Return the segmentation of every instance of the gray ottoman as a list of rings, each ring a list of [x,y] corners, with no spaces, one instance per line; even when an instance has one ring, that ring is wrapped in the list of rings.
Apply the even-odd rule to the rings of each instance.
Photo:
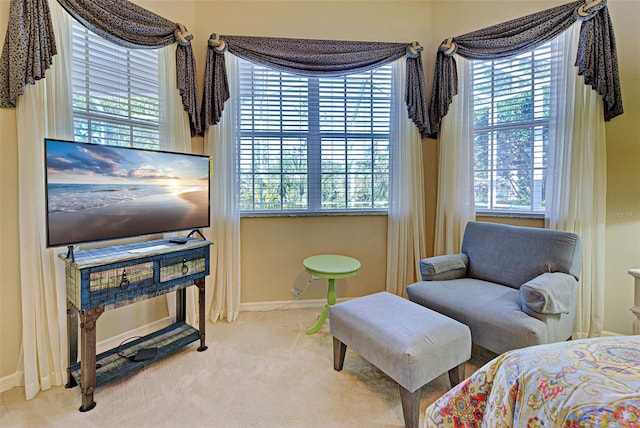
[[[471,334],[467,326],[434,311],[388,292],[382,292],[340,303],[329,308],[330,331],[333,336],[334,369],[338,371],[342,370],[347,346],[351,347],[359,354],[386,374],[399,384],[402,407],[406,427],[418,427],[419,417],[419,389],[438,376],[448,371],[451,384],[454,386],[464,378],[464,363],[471,358]]]

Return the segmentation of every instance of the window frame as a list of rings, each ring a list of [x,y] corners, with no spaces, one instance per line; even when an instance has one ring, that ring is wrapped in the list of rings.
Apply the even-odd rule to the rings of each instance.
[[[528,52],[500,60],[472,61],[470,65],[470,84],[473,119],[472,135],[474,151],[473,174],[475,211],[478,216],[499,217],[542,218],[545,214],[546,194],[546,184],[549,166],[548,162],[550,139],[549,131],[553,120],[551,102],[554,76],[553,57],[560,54],[555,51],[550,41]],[[497,134],[504,132],[514,132],[519,131],[531,133],[528,140],[530,161],[524,171],[530,175],[528,188],[529,196],[529,209],[514,209],[513,199],[509,199],[511,208],[496,207],[498,198],[496,181],[501,169],[495,165],[500,152],[495,146],[501,143]],[[496,70],[508,68],[507,62],[522,61],[529,61],[528,86],[530,93],[526,99],[531,110],[529,118],[501,123],[489,123],[497,120],[497,106],[499,102],[494,94],[507,86],[495,85]],[[491,83],[490,89],[483,94],[490,93],[489,114],[486,124],[478,124],[476,115],[477,107],[475,70],[482,67],[488,69]],[[479,173],[486,173],[488,178],[487,185],[488,206],[478,207],[476,190],[479,185],[478,178]],[[488,155],[486,168],[478,168],[477,151],[478,138],[483,135],[487,136],[487,145]],[[516,92],[508,94],[513,98],[504,98],[512,101],[518,93],[517,83],[511,86]],[[513,173],[514,169],[506,169],[503,173]],[[510,79],[517,80],[518,76],[510,75]],[[549,92],[545,95],[545,84]],[[543,196],[537,197],[537,192]],[[542,180],[536,178],[542,176]]]
[[[388,210],[391,174],[391,159],[393,148],[391,126],[391,114],[394,86],[391,64],[380,66],[386,74],[386,82],[388,86],[386,121],[386,132],[354,133],[344,129],[339,132],[333,131],[321,131],[321,111],[320,82],[327,77],[304,77],[307,81],[307,128],[299,131],[277,131],[269,132],[243,131],[241,123],[242,97],[240,95],[235,114],[237,119],[236,139],[237,153],[237,180],[241,182],[241,141],[245,138],[274,137],[282,140],[292,138],[305,139],[307,151],[305,176],[307,177],[306,194],[307,209],[248,210],[240,208],[240,217],[336,216],[365,215],[388,215]],[[370,161],[372,166],[368,171],[372,181],[375,174],[376,154],[376,141],[385,140],[386,154],[386,191],[387,197],[383,208],[344,208],[332,209],[322,208],[322,178],[324,173],[320,165],[322,160],[323,139],[343,140],[345,149],[349,146],[349,140],[356,141],[371,140],[367,147],[371,148]],[[259,67],[283,75],[280,71],[252,63],[239,58],[239,75],[242,74],[242,67]],[[346,183],[351,172],[346,168],[343,172],[335,173],[345,177]],[[374,70],[354,74],[360,75],[366,73],[373,76]],[[371,94],[375,90],[375,84],[371,83],[369,88]],[[373,185],[369,189],[372,195],[375,190]],[[345,206],[349,202],[345,191]],[[374,109],[373,101],[368,108]],[[251,203],[255,204],[255,195]],[[345,79],[344,75],[337,79]],[[279,204],[283,203],[281,198]]]

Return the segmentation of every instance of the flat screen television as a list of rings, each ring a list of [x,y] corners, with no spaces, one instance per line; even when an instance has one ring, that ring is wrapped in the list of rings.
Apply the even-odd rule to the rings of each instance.
[[[69,246],[81,243],[176,231],[193,230],[209,227],[210,221],[209,211],[210,156],[83,143],[45,138],[45,174],[47,247]]]

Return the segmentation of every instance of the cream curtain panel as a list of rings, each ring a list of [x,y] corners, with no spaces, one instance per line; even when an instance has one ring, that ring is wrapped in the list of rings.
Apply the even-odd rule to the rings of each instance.
[[[173,46],[168,46],[158,50],[158,63],[161,77],[159,81],[160,119],[159,127],[160,131],[160,148],[163,150],[176,151],[184,153],[192,153],[189,116],[188,112],[182,108],[181,97],[179,90],[172,83],[176,81],[177,71],[175,56],[177,51]]]
[[[406,85],[402,59],[395,61],[392,65],[393,93],[391,125],[392,123],[391,140],[392,150],[388,218],[386,288],[389,292],[406,297],[406,286],[421,279],[419,261],[426,256],[426,244],[424,182],[422,146],[422,140],[418,129],[407,116],[403,106],[403,89]]]
[[[458,94],[454,96],[447,115],[443,117],[439,137],[438,174],[438,181],[434,243],[434,255],[454,254],[460,252],[462,240],[467,222],[475,220],[473,162],[474,153],[473,140],[473,112],[472,95],[468,85],[470,81],[470,62],[463,58],[456,58],[458,65],[458,81],[459,87]]]
[[[139,49],[156,49],[176,43],[176,84],[182,98],[182,103],[189,116],[192,136],[201,133],[195,61],[191,45],[192,36],[183,25],[172,22],[126,0],[58,0],[65,10],[84,26],[104,38],[118,45]],[[51,58],[57,53],[50,21],[48,2],[44,0],[11,0],[10,9],[10,21],[0,61],[0,107],[14,107],[17,99],[24,91],[24,86],[45,77],[45,72],[51,64]]]
[[[158,50],[158,66],[161,71],[159,83],[159,103],[160,121],[159,125],[160,145],[162,150],[192,153],[189,116],[183,107],[179,91],[174,84],[177,75],[176,64],[176,48],[171,45]],[[198,316],[196,303],[198,294],[197,287],[187,287],[185,291],[187,296],[186,303],[186,314],[187,322],[197,325]],[[175,319],[176,311],[176,292],[167,294],[167,304],[169,315]],[[177,234],[167,234],[166,236],[174,236]]]
[[[233,96],[228,100],[229,108],[222,113],[221,120],[215,125],[207,128],[205,132],[204,149],[214,160],[214,171],[211,192],[211,230],[207,232],[215,243],[211,255],[211,275],[206,278],[207,284],[206,290],[208,313],[207,318],[214,322],[225,319],[230,323],[237,318],[240,308],[241,277],[239,187],[237,172],[236,128],[236,103],[239,97],[237,57],[230,55],[227,62],[229,90]]]
[[[429,114],[431,132],[435,134],[440,130],[441,119],[446,115],[450,104],[458,89],[456,61],[452,55],[456,54],[469,60],[481,60],[503,58],[531,50],[540,45],[551,40],[569,28],[577,21],[581,22],[581,30],[576,59],[578,74],[584,76],[584,83],[593,87],[602,97],[604,104],[604,119],[609,120],[623,113],[615,38],[612,24],[606,4],[606,0],[580,0],[445,40],[438,49],[433,83],[433,87]]]
[[[552,100],[555,122],[550,125],[550,147],[547,186],[546,227],[573,232],[583,238],[583,264],[578,292],[576,320],[573,335],[575,339],[601,336],[604,322],[605,256],[606,191],[606,145],[604,107],[599,94],[584,83],[584,77],[576,75],[574,67],[564,67],[558,74],[560,78],[551,92],[557,94]],[[564,36],[553,43],[563,43],[562,50],[565,54],[565,64],[570,64],[575,55],[580,31],[579,24],[574,24]]]
[[[55,249],[46,249],[45,213],[44,198],[33,195],[44,195],[44,157],[43,142],[45,137],[71,139],[73,134],[70,86],[70,66],[71,42],[69,16],[56,4],[52,4],[51,11],[57,36],[58,54],[53,58],[47,79],[42,79],[24,89],[24,94],[16,100],[17,129],[18,133],[19,191],[20,268],[22,312],[22,338],[21,355],[17,372],[23,376],[26,398],[31,399],[40,391],[62,384],[66,379],[67,359],[66,286],[63,262],[58,259]]]

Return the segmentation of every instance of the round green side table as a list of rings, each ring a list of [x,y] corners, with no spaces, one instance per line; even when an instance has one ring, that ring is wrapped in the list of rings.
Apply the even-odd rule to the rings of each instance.
[[[306,258],[303,262],[304,267],[309,274],[328,279],[327,303],[317,319],[314,325],[307,330],[307,334],[314,334],[319,330],[328,317],[329,311],[329,307],[336,303],[335,284],[335,279],[347,278],[356,275],[361,267],[361,263],[356,259],[347,256],[337,255],[316,255]]]

